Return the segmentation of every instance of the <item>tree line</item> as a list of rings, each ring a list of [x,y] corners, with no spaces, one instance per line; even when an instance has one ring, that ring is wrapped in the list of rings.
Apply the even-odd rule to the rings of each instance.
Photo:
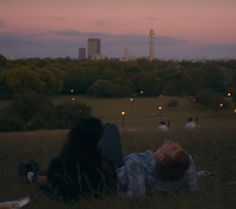
[[[160,60],[156,60],[150,61],[144,58],[142,58],[127,62],[123,62],[118,60],[112,60],[92,61],[86,60],[80,61],[68,58],[61,58],[53,59],[49,58],[41,59],[37,58],[10,60],[7,60],[4,56],[0,55],[0,97],[10,97],[13,95],[21,93],[32,93],[52,95],[59,94],[67,94],[72,92],[76,94],[85,95],[108,97],[143,96],[157,96],[161,95],[174,96],[201,96],[205,94],[225,96],[229,90],[235,98],[236,90],[236,60],[202,61],[178,61],[170,60],[166,61]]]

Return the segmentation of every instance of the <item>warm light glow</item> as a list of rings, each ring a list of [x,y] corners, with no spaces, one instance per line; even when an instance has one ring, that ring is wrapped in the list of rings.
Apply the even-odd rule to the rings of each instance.
[[[140,94],[143,94],[145,92],[142,90],[141,89]]]
[[[228,92],[227,95],[229,97],[233,94],[230,92]]]
[[[132,98],[130,98],[130,102],[133,102],[135,100]]]
[[[162,106],[158,106],[158,110],[162,110],[163,109]]]
[[[234,113],[236,113],[236,107],[234,110]]]
[[[70,93],[74,93],[74,89],[70,89]]]
[[[123,111],[121,113],[122,116],[125,116],[126,113]]]
[[[75,101],[75,97],[73,97],[72,99],[73,103]]]
[[[222,103],[220,103],[220,107],[223,107],[225,105]]]

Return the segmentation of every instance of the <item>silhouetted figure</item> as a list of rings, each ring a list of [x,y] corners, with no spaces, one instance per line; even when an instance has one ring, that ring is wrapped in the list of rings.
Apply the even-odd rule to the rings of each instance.
[[[196,124],[191,117],[189,117],[187,123],[185,124],[185,128],[188,130],[192,130],[196,129],[197,125]]]
[[[159,131],[165,133],[163,132],[168,132],[168,127],[164,121],[160,121],[160,126],[159,124],[158,129]]]
[[[64,200],[78,200],[81,198],[87,198],[91,197],[100,198],[105,194],[116,192],[117,188],[117,180],[116,171],[111,161],[102,156],[99,148],[99,144],[103,133],[103,125],[99,119],[92,117],[88,117],[84,118],[80,118],[74,125],[70,131],[67,141],[63,147],[60,155],[52,160],[48,168],[46,176],[39,176],[36,172],[32,172],[32,169],[24,170],[25,166],[20,166],[20,171],[22,176],[27,178],[29,182],[34,182],[38,183],[42,192],[49,196]]]

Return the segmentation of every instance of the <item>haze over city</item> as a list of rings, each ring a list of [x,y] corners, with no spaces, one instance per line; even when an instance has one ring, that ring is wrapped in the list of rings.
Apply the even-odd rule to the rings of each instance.
[[[102,43],[102,52],[109,57],[123,57],[124,48],[128,48],[134,57],[148,57],[148,38],[149,30],[153,29],[156,35],[155,40],[155,57],[163,59],[236,59],[236,29],[235,25],[236,15],[236,0],[189,0],[121,0],[117,1],[111,0],[42,0],[38,1],[34,0],[0,0],[0,53],[7,57],[13,56],[15,58],[42,57],[64,57],[68,56],[75,59],[78,55],[78,47],[86,47],[88,38],[100,38]]]

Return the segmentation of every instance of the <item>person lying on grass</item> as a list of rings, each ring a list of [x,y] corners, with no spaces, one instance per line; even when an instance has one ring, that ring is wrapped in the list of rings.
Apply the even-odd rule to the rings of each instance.
[[[132,153],[126,156],[124,166],[118,169],[118,180],[123,191],[125,196],[130,197],[137,197],[145,195],[152,194],[158,192],[165,194],[182,191],[190,192],[194,192],[198,190],[197,172],[195,164],[190,154],[183,150],[179,143],[168,141],[155,151],[149,151],[151,150],[141,153]]]
[[[190,154],[189,154],[177,143],[170,141],[166,141],[160,148],[155,151],[150,150],[142,153],[129,153],[124,160],[122,149],[120,135],[118,127],[112,123],[107,123],[105,126],[103,135],[100,146],[102,155],[109,159],[113,162],[117,170],[118,180],[122,194],[127,197],[136,197],[151,194],[156,192],[167,193],[182,191],[192,192],[197,191],[198,186],[197,177],[198,173],[197,173],[195,164]]]
[[[103,133],[103,125],[99,119],[92,117],[79,119],[70,130],[68,140],[64,146],[60,155],[52,160],[45,175],[39,175],[39,167],[35,161],[29,161],[23,162],[19,165],[19,169],[23,183],[38,183],[40,191],[49,196],[64,200],[78,200],[81,198],[101,198],[105,194],[111,194],[116,192],[117,188],[117,180],[116,171],[113,165],[109,160],[102,156],[99,148],[99,144]]]

